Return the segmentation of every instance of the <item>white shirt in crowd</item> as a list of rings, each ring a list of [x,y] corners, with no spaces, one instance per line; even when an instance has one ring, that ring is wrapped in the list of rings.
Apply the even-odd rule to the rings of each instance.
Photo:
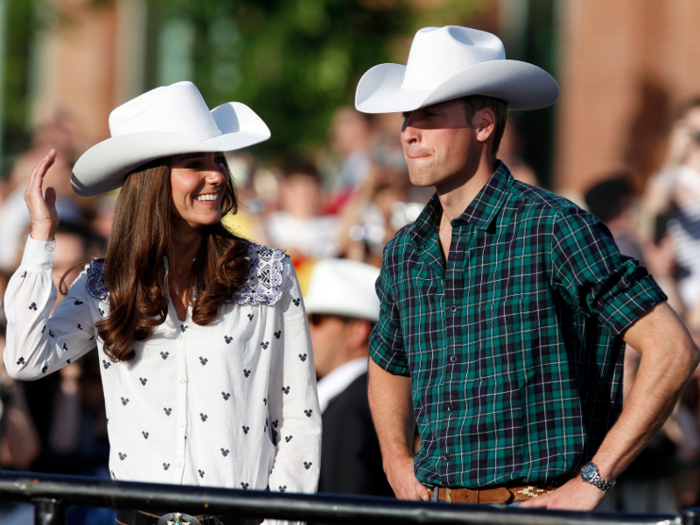
[[[48,375],[97,347],[100,359],[111,449],[109,465],[113,479],[148,482],[309,493],[316,491],[320,466],[321,416],[317,398],[313,358],[305,311],[294,270],[284,252],[251,244],[251,278],[231,302],[223,305],[220,317],[207,327],[192,323],[190,307],[185,321],[179,321],[171,300],[166,321],[155,329],[151,338],[135,345],[136,358],[123,364],[110,361],[101,344],[94,324],[109,314],[109,298],[100,262],[94,262],[80,275],[50,318],[57,294],[51,276],[55,243],[28,238],[21,266],[9,282],[6,294],[7,344],[4,354],[5,365],[14,379],[31,380]]]

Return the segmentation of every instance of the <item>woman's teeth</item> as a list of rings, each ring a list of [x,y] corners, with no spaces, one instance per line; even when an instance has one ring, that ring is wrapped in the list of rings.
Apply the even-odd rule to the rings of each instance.
[[[218,193],[213,193],[215,194],[207,194],[199,195],[197,198],[198,201],[214,201],[218,199]]]

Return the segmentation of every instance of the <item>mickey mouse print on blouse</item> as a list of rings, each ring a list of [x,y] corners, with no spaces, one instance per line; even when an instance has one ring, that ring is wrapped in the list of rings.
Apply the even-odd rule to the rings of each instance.
[[[320,414],[315,388],[315,373],[305,310],[292,265],[283,251],[249,244],[250,277],[240,291],[224,303],[219,320],[207,326],[199,326],[191,320],[191,310],[184,321],[179,321],[171,302],[165,322],[155,328],[151,338],[134,346],[136,357],[128,363],[113,362],[103,351],[100,339],[96,337],[95,323],[109,315],[109,292],[104,275],[104,262],[94,260],[77,278],[63,301],[57,305],[52,318],[48,316],[56,296],[50,273],[41,265],[54,262],[45,248],[48,243],[29,238],[20,270],[8,285],[8,315],[13,317],[13,326],[28,327],[9,334],[8,361],[16,378],[31,379],[50,373],[97,347],[100,357],[111,448],[110,466],[114,479],[226,487],[258,489],[283,487],[286,492],[313,492],[316,488],[320,458]],[[27,307],[35,302],[36,310]]]

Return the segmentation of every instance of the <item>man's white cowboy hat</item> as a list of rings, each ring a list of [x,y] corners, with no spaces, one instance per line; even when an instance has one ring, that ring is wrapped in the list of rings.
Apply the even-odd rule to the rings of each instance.
[[[537,109],[549,106],[557,100],[559,93],[557,82],[550,74],[538,67],[522,61],[506,60],[504,46],[499,38],[490,33],[460,26],[425,27],[417,32],[410,49],[407,65],[393,64],[380,64],[367,71],[360,80],[356,93],[356,109],[366,113],[383,113],[411,111],[437,103],[469,95],[483,95],[505,100],[511,110]]]
[[[136,168],[158,158],[186,153],[227,151],[239,149],[267,140],[270,136],[270,130],[260,117],[246,105],[236,102],[225,103],[210,111],[196,86],[192,82],[184,81],[169,86],[156,88],[129,101],[113,110],[109,118],[111,138],[98,143],[82,155],[75,164],[71,180],[74,191],[81,196],[87,197],[102,194],[122,186],[127,175]]]
[[[312,270],[307,293],[304,298],[305,306],[307,313],[327,314],[368,320],[374,322],[378,322],[380,305],[374,286],[379,274],[379,269],[373,266],[355,261],[340,259],[324,259],[315,263]]]

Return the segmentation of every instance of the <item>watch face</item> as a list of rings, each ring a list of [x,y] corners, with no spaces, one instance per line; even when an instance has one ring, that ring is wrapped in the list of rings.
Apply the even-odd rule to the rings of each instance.
[[[590,462],[583,466],[581,473],[582,480],[589,481],[594,478],[597,472],[597,467],[592,463]]]

